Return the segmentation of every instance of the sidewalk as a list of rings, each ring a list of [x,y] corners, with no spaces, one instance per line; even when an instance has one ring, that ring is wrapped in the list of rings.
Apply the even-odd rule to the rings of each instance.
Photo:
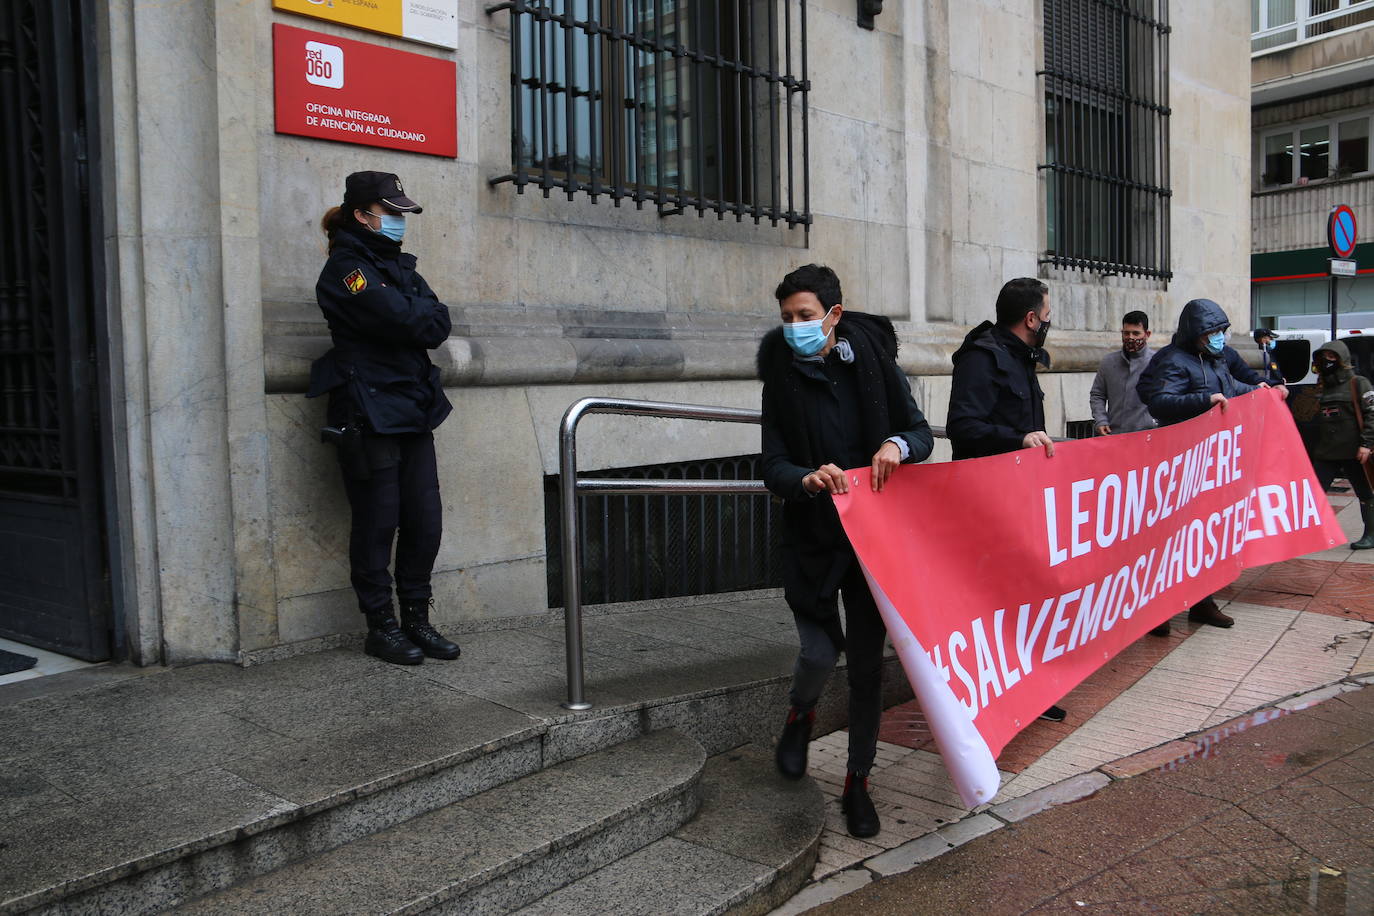
[[[843,898],[810,911],[814,914],[1043,914],[1327,914],[1345,916],[1374,912],[1374,686],[1340,694],[1290,714],[1281,709],[1243,719],[1228,736],[1194,742],[1185,754],[1157,754],[1136,763],[1149,768],[1116,781],[1099,772],[1099,791],[1011,824],[987,814],[986,834],[900,875],[884,878]],[[1270,719],[1242,730],[1247,721]]]

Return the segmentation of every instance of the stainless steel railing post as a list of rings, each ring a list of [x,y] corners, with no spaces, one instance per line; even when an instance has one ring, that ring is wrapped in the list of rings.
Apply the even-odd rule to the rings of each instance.
[[[592,706],[584,697],[584,660],[582,632],[581,558],[579,506],[577,495],[576,446],[576,426],[594,399],[581,399],[570,406],[562,418],[559,435],[559,454],[563,589],[565,620],[565,640],[567,699],[562,705],[569,710],[586,710]]]

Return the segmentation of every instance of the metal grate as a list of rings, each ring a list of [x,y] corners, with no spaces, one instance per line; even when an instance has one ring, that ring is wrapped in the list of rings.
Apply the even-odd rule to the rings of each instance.
[[[28,1],[5,5],[0,24],[0,106],[9,137],[5,145],[7,162],[0,189],[6,229],[0,242],[0,491],[75,502],[83,458],[70,426],[83,421],[79,401],[90,394],[75,384],[87,352],[69,350],[69,340],[79,344],[86,336],[86,313],[89,277],[82,274],[83,223],[63,204],[85,203],[87,190],[62,184],[67,177],[85,177],[84,123],[72,100],[81,87],[65,69],[72,35],[53,35],[53,20],[63,21],[65,9]],[[64,53],[53,53],[54,42]]]
[[[712,494],[708,495],[604,495],[580,494],[583,597],[589,603],[605,603],[781,587],[781,575],[777,560],[781,531],[781,513],[769,495]],[[758,455],[637,467],[597,473],[600,477],[620,479],[751,480],[762,477]],[[545,477],[545,505],[549,607],[559,607],[564,600],[558,475]]]
[[[1170,279],[1169,78],[1167,0],[1044,0],[1045,61],[1043,70],[1046,98],[1046,158],[1039,168],[1047,175],[1047,248],[1040,264],[1157,279]]]
[[[521,194],[531,184],[548,196],[553,189],[621,202],[652,203],[664,217],[693,211],[793,226],[810,227],[806,0],[509,0],[487,8],[487,12],[510,11],[511,172],[492,179],[490,183],[512,182]]]

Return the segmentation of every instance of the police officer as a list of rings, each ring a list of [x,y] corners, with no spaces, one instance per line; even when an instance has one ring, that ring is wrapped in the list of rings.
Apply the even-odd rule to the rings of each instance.
[[[1264,368],[1258,374],[1261,381],[1271,386],[1286,385],[1286,380],[1275,359],[1275,339],[1272,331],[1266,328],[1256,328],[1252,335],[1260,351]]]
[[[321,224],[329,239],[329,256],[316,285],[317,301],[328,323],[334,347],[312,365],[309,398],[329,393],[325,437],[335,442],[351,512],[349,555],[351,581],[368,627],[366,653],[395,664],[419,664],[426,658],[455,659],[461,649],[436,631],[428,619],[433,597],[430,580],[443,529],[433,431],[452,411],[426,350],[440,346],[452,330],[449,312],[416,269],[416,256],[401,251],[408,215],[423,212],[393,173],[366,171],[348,175],[342,205],[326,211]],[[395,542],[395,590],[402,609],[399,627],[393,606],[390,564]]]

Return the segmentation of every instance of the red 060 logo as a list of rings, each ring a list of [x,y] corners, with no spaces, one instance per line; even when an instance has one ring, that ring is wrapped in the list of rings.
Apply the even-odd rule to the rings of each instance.
[[[308,83],[328,88],[339,89],[344,86],[344,56],[342,47],[315,41],[307,41],[305,45],[306,58],[305,65],[306,79]]]

